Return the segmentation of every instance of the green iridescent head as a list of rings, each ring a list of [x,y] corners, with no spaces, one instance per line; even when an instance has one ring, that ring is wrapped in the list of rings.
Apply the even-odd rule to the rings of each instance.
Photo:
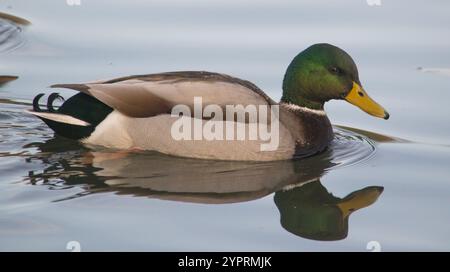
[[[332,99],[343,99],[357,106],[366,112],[374,116],[389,119],[389,114],[381,106],[371,99],[362,87],[359,79],[358,70],[355,63],[349,54],[337,47],[329,44],[315,44],[298,54],[292,61],[288,67],[283,82],[283,95],[280,101],[314,109],[323,109],[324,103]]]

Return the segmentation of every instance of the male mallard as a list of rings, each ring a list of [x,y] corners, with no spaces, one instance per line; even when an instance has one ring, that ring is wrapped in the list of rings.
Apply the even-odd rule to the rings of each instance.
[[[382,107],[370,98],[361,86],[356,65],[350,56],[340,48],[329,44],[317,44],[308,48],[296,56],[288,67],[284,77],[282,101],[278,104],[251,82],[222,74],[196,71],[178,72],[131,76],[104,81],[81,84],[56,84],[51,87],[73,89],[80,92],[67,100],[56,111],[51,104],[60,96],[54,93],[49,96],[46,111],[40,110],[38,103],[41,94],[35,97],[31,113],[41,118],[56,134],[92,145],[100,145],[112,148],[127,149],[155,150],[166,154],[186,157],[225,160],[245,160],[264,161],[288,159],[309,156],[322,151],[328,146],[333,136],[332,126],[324,111],[324,103],[332,99],[344,99],[374,116],[388,119],[389,115]],[[173,127],[181,118],[170,113],[176,105],[182,105],[195,114],[195,99],[200,97],[204,109],[213,104],[219,109],[238,104],[245,107],[253,105],[262,106],[278,106],[279,113],[268,111],[278,118],[277,145],[275,149],[262,150],[261,145],[267,143],[267,139],[245,139],[226,140],[218,138],[210,139],[199,138],[179,140],[173,137]],[[244,124],[245,132],[253,125],[253,119],[236,119],[234,113],[231,121],[215,113],[208,116],[182,116],[202,126],[208,125],[219,128]],[[266,128],[275,127],[272,121]]]

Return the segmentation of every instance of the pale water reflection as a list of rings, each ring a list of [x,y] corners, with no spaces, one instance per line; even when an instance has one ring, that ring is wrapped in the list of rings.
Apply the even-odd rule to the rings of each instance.
[[[336,251],[349,250],[366,251],[367,242],[377,241],[383,250],[450,250],[450,191],[448,163],[450,159],[449,89],[450,1],[384,1],[380,7],[369,7],[365,1],[257,1],[188,1],[82,1],[81,6],[68,6],[65,1],[53,0],[38,1],[6,0],[0,3],[0,250],[66,250],[67,241],[78,241],[84,250],[329,250]],[[87,81],[128,75],[180,70],[206,70],[227,73],[253,82],[275,99],[279,99],[283,74],[291,58],[306,47],[316,42],[326,42],[338,45],[350,53],[357,63],[366,89],[390,111],[391,119],[385,122],[372,118],[341,102],[332,102],[326,109],[336,131],[334,142],[326,152],[305,160],[264,163],[205,161],[176,158],[150,152],[138,153],[85,147],[66,139],[56,138],[42,122],[24,113],[34,96],[54,83]]]

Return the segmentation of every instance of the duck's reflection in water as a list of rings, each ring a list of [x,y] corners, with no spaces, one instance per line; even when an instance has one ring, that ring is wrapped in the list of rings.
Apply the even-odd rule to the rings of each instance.
[[[350,214],[357,210],[367,207],[374,203],[383,191],[383,187],[375,186],[367,187],[353,192],[341,199],[334,196],[322,185],[319,179],[310,182],[298,185],[288,189],[276,192],[274,198],[275,203],[280,212],[282,226],[288,231],[298,236],[310,239],[328,241],[346,239],[348,232],[348,222]]]
[[[177,158],[149,152],[142,153],[106,150],[91,151],[77,144],[68,147],[68,141],[55,138],[43,143],[28,144],[37,148],[40,152],[26,159],[33,162],[37,159],[46,165],[42,172],[30,172],[28,179],[32,184],[46,184],[50,186],[72,186],[77,185],[84,188],[84,192],[71,198],[98,192],[112,191],[116,193],[183,202],[213,204],[234,203],[255,200],[275,192],[274,200],[281,214],[281,225],[288,231],[301,237],[318,240],[334,240],[346,238],[348,230],[348,217],[354,211],[368,206],[375,202],[382,191],[382,187],[368,187],[350,194],[342,199],[332,196],[321,184],[319,178],[329,169],[335,165],[332,149],[313,157],[296,161],[260,162],[239,162],[213,161]]]

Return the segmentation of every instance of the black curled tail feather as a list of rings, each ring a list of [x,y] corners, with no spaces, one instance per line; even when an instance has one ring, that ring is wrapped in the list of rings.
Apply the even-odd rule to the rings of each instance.
[[[44,93],[40,93],[34,97],[33,102],[33,110],[36,112],[57,112],[54,107],[52,103],[56,100],[60,100],[64,102],[66,100],[58,93],[51,93],[48,97],[46,105],[47,109],[48,110],[42,110],[39,104],[40,99],[45,95]]]
[[[53,102],[56,100],[59,100],[63,102],[66,100],[58,93],[51,93],[48,98],[47,103],[47,110],[50,112],[56,112],[56,111],[53,106]]]
[[[42,112],[43,110],[42,111],[39,105],[39,100],[46,94],[42,93],[40,93],[34,97],[33,102],[33,110],[36,112]]]

